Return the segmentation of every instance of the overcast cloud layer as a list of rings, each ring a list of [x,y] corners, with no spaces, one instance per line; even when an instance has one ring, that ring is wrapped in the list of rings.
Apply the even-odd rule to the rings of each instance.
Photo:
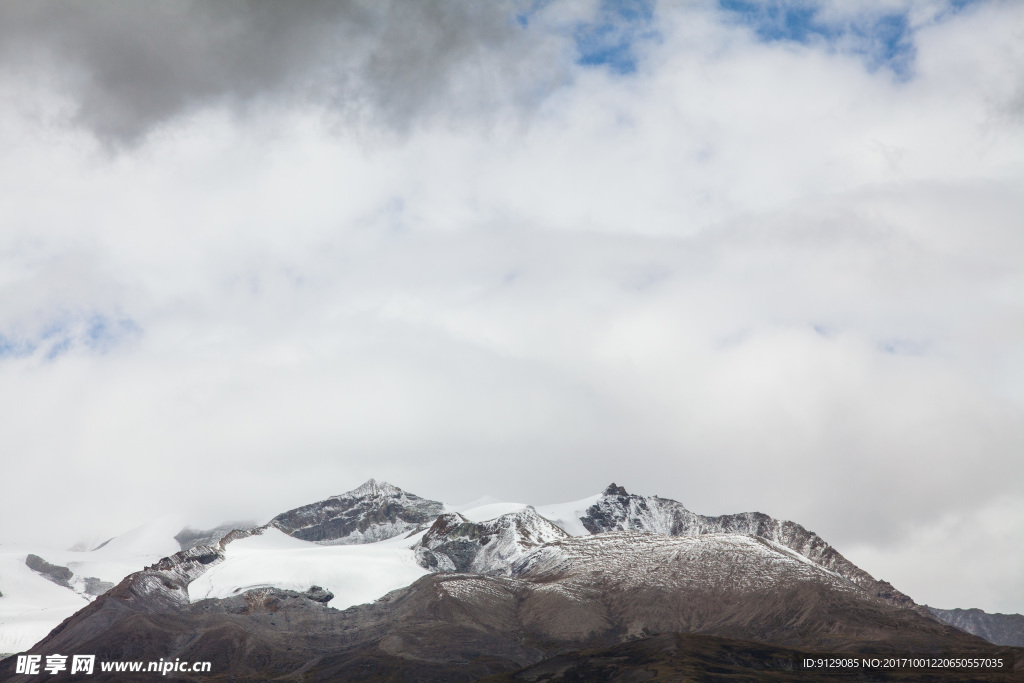
[[[538,504],[583,498],[614,481],[636,492],[673,497],[704,514],[758,510],[811,527],[870,572],[929,605],[1024,613],[1024,5],[1018,2],[712,3],[467,2],[393,3],[365,3],[0,2],[0,410],[4,450],[0,542],[70,543],[120,532],[173,509],[203,525],[247,517],[258,519],[353,488],[372,475],[427,497],[457,503],[484,495]]]

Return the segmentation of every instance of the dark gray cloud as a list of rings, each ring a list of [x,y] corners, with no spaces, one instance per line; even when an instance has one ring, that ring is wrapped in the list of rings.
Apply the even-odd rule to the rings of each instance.
[[[513,3],[346,1],[277,2],[273,0],[163,1],[140,3],[84,0],[76,2],[0,3],[0,58],[7,72],[50,80],[73,101],[73,119],[110,143],[134,142],[157,126],[206,107],[227,105],[240,112],[254,106],[286,102],[317,103],[340,115],[404,126],[441,105],[448,111],[485,106],[520,88],[534,94],[558,74],[549,60],[543,79],[530,63],[540,48],[516,20]]]

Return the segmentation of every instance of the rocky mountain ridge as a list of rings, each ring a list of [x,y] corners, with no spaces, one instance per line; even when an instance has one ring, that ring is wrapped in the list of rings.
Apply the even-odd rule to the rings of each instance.
[[[543,517],[531,505],[522,510],[504,515],[495,519],[479,523],[471,522],[458,513],[440,515],[414,549],[418,563],[431,571],[472,573],[487,575],[511,575],[513,565],[534,549],[547,543],[570,537],[567,533]]]
[[[469,681],[543,663],[553,657],[676,633],[738,639],[756,650],[758,642],[829,652],[994,653],[998,651],[982,640],[872,596],[847,581],[773,542],[743,534],[708,534],[680,538],[629,530],[584,537],[566,536],[536,546],[517,561],[509,576],[456,573],[432,573],[371,603],[340,611],[323,606],[314,593],[265,588],[222,599],[183,602],[181,585],[197,572],[220,561],[230,538],[217,545],[183,551],[132,576],[55,629],[33,652],[91,652],[104,661],[175,659],[212,662],[218,675],[244,680],[297,677],[310,681],[410,678],[423,681]],[[493,529],[500,531],[518,527],[512,516]]]
[[[370,479],[356,489],[276,515],[268,524],[292,536],[322,544],[348,544],[369,543],[399,536],[432,525],[441,527],[430,530],[417,549],[417,560],[422,566],[439,571],[478,571],[482,573],[508,573],[511,563],[537,544],[531,538],[543,538],[545,543],[567,534],[528,506],[502,523],[495,520],[477,523],[444,512],[444,504],[419,497],[389,483]],[[676,500],[628,493],[625,488],[612,483],[578,520],[590,534],[635,530],[670,536],[691,536],[726,533],[750,534],[783,546],[848,580],[873,595],[898,606],[917,608],[913,599],[853,564],[817,535],[794,522],[777,520],[763,513],[751,512],[711,517],[691,512]],[[498,539],[498,545],[485,547],[492,537]],[[209,545],[216,535],[199,538]]]
[[[220,537],[220,529],[179,534],[178,543],[191,546],[126,578],[114,590],[57,627],[46,641],[53,647],[102,645],[127,655],[114,640],[123,615],[135,630],[142,615],[159,616],[151,645],[166,637],[178,644],[198,623],[229,623],[244,631],[244,616],[276,604],[283,620],[297,628],[309,615],[336,636],[364,626],[383,640],[364,637],[344,657],[363,648],[405,657],[419,648],[412,641],[454,637],[449,620],[459,625],[467,614],[476,614],[473,628],[497,628],[501,636],[484,638],[486,657],[501,659],[500,670],[536,664],[552,652],[542,647],[528,655],[515,642],[525,634],[561,648],[584,644],[609,647],[622,640],[668,633],[698,633],[804,647],[845,648],[864,641],[931,651],[957,642],[969,648],[980,647],[977,641],[965,641],[936,620],[948,621],[852,564],[822,539],[797,523],[776,520],[759,512],[709,517],[691,512],[675,500],[631,494],[614,483],[579,512],[576,537],[529,506],[480,522],[459,513],[444,513],[444,506],[372,479],[353,491],[283,513],[261,527],[234,530]],[[332,600],[331,587],[234,589],[203,599],[189,599],[189,584],[230,558],[228,547],[234,540],[264,535],[269,528],[318,545],[354,545],[407,537],[408,558],[434,574],[381,598],[382,606],[412,599],[419,607],[403,614],[419,626],[393,632],[381,620],[395,617],[390,608],[351,607],[361,615],[354,623],[305,606]],[[259,647],[303,639],[295,631],[268,629]],[[976,617],[952,624],[991,637]],[[224,663],[237,673],[246,667],[244,648]],[[187,650],[158,650],[156,656],[184,656]],[[434,591],[438,602],[424,602],[423,591]],[[274,532],[273,543],[297,543]]]
[[[964,631],[981,637],[993,644],[1020,647],[1024,647],[1024,615],[1014,614],[988,613],[980,609],[958,609],[946,610],[928,606],[929,612],[945,623]]]
[[[319,543],[332,544],[370,543],[394,537],[433,522],[444,510],[443,503],[424,499],[390,484],[372,479],[351,491],[279,514],[272,519],[270,524],[294,537]]]
[[[898,606],[915,607],[914,601],[887,582],[878,580],[848,560],[815,533],[794,522],[778,520],[759,512],[752,512],[710,517],[691,512],[677,501],[658,497],[629,494],[624,488],[613,483],[605,489],[600,499],[591,506],[581,520],[585,528],[594,534],[628,530],[637,530],[671,536],[695,536],[707,534],[730,533],[748,534],[785,546],[822,567],[839,575],[879,598]]]

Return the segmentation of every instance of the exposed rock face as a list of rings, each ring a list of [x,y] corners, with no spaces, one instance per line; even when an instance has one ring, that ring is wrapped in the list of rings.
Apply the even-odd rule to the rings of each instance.
[[[70,582],[74,575],[68,567],[51,564],[37,555],[32,554],[28,554],[25,563],[29,568],[56,584],[66,588],[72,588]]]
[[[189,550],[180,552],[149,566],[144,570],[129,576],[121,585],[128,584],[123,592],[126,600],[147,606],[147,611],[159,612],[164,610],[183,607],[189,604],[187,586],[211,565],[225,559],[222,548],[210,546],[198,546]]]
[[[480,523],[471,522],[458,513],[443,514],[437,519],[415,548],[417,560],[426,569],[444,572],[467,572],[489,575],[509,575],[513,564],[535,548],[545,543],[569,537],[567,533],[539,515],[534,508],[529,506],[523,510]]]
[[[603,493],[602,497],[588,509],[581,521],[586,529],[594,534],[612,531],[637,530],[672,536],[693,536],[706,534],[729,533],[751,534],[784,546],[852,582],[869,593],[895,605],[914,608],[914,601],[887,582],[877,580],[848,560],[816,534],[793,522],[778,520],[758,512],[709,517],[690,512],[680,502],[655,496],[643,496],[627,493],[624,488],[613,483]]]
[[[264,533],[265,527],[258,527],[251,530],[235,530],[226,535],[215,545],[200,545],[177,553],[125,578],[117,587],[117,591],[110,591],[107,595],[117,593],[120,599],[143,611],[154,612],[181,609],[189,604],[188,585],[211,567],[225,559],[224,548],[234,540]]]
[[[33,648],[32,653],[89,652],[104,660],[209,660],[219,677],[255,681],[288,676],[309,681],[368,680],[470,681],[538,663],[577,650],[608,647],[661,633],[689,632],[839,652],[993,652],[996,648],[973,636],[871,597],[849,582],[806,561],[775,543],[740,535],[709,535],[673,538],[640,533],[616,533],[599,536],[566,538],[546,544],[521,558],[512,577],[433,573],[371,604],[336,611],[294,590],[259,589],[231,598],[182,604],[145,590],[150,580],[176,582],[209,558],[196,548],[166,567],[155,566],[130,578],[76,614]],[[6,679],[13,662],[1,662],[0,678]]]
[[[51,564],[36,554],[29,554],[26,558],[26,565],[31,569],[55,584],[74,591],[84,597],[91,596],[97,596],[112,588],[115,584],[93,577],[76,576],[70,568],[63,566]]]
[[[387,483],[371,479],[358,488],[343,494],[280,514],[271,521],[272,525],[297,538],[326,544],[353,544],[380,541],[413,530],[433,521],[443,510],[443,503],[423,499]]]
[[[319,586],[313,585],[303,595],[313,601],[325,604],[329,603],[334,598],[334,594],[327,590]]]
[[[1024,615],[1014,614],[988,613],[979,609],[956,609],[948,610],[926,607],[934,616],[946,623],[966,632],[980,637],[994,644],[1020,647],[1024,647]]]

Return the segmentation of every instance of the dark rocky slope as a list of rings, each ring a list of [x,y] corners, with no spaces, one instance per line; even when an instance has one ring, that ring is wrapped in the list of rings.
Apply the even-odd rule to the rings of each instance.
[[[1021,680],[1021,672],[977,671],[908,670],[868,671],[856,669],[823,671],[802,668],[802,660],[821,658],[823,653],[754,642],[705,635],[675,633],[648,637],[605,648],[583,649],[561,653],[536,664],[516,671],[485,678],[481,683],[602,682],[634,683],[644,681],[707,681],[717,683],[811,682],[820,683],[859,681],[978,683],[1007,683]]]

